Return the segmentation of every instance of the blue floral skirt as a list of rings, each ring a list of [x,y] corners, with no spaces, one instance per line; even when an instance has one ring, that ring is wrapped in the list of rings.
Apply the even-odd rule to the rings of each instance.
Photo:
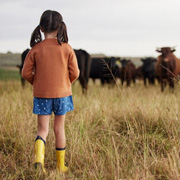
[[[40,98],[34,97],[34,103],[33,112],[34,114],[43,115],[51,115],[53,111],[55,115],[64,115],[68,112],[74,110],[73,99],[72,101],[72,96],[67,96],[69,97],[55,98]]]

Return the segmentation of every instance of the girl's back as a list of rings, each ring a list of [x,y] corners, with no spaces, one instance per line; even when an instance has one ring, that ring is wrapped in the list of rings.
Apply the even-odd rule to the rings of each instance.
[[[26,68],[28,62],[31,65],[35,64],[35,71],[33,83],[34,85],[34,96],[37,97],[44,97],[48,98],[49,97],[51,98],[62,97],[66,96],[71,95],[71,90],[70,86],[74,76],[77,76],[79,72],[77,68],[73,68],[73,67],[77,67],[77,62],[76,57],[73,50],[69,44],[67,43],[62,43],[60,46],[56,39],[46,39],[44,40],[33,47],[27,56],[27,60],[25,66]],[[30,70],[32,69],[24,69],[23,74],[25,76],[33,71]]]

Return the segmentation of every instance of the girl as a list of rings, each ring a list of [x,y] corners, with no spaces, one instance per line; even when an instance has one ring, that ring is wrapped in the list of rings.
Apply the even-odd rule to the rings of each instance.
[[[65,23],[63,21],[61,14],[55,11],[50,10],[46,10],[41,16],[39,25],[35,29],[32,34],[30,42],[30,45],[32,48],[26,57],[24,65],[22,71],[22,77],[26,80],[33,85],[34,105],[33,109],[33,113],[38,115],[38,124],[37,137],[35,141],[35,162],[34,164],[37,169],[38,166],[42,167],[43,172],[46,172],[44,168],[44,159],[46,138],[48,134],[50,114],[51,115],[53,111],[55,115],[54,124],[54,129],[56,146],[57,166],[57,170],[61,172],[65,172],[69,169],[64,165],[65,153],[65,148],[66,144],[64,124],[65,122],[65,114],[69,111],[73,111],[73,104],[72,97],[71,84],[77,79],[79,75],[79,71],[75,54],[72,48],[68,43],[68,39],[66,27]],[[41,32],[43,32],[45,38],[43,41],[41,36]]]

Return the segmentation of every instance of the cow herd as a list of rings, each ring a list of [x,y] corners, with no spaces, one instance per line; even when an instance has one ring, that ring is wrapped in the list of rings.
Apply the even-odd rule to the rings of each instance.
[[[137,79],[143,79],[145,87],[148,84],[154,85],[156,78],[158,83],[159,83],[161,87],[161,91],[164,91],[166,84],[169,84],[171,90],[173,91],[174,87],[174,81],[179,79],[180,71],[180,60],[172,53],[176,50],[174,48],[166,47],[162,47],[155,50],[161,54],[156,58],[158,59],[150,57],[141,59],[142,65],[136,68],[135,64],[131,60],[118,57],[91,57],[91,55],[84,50],[80,49],[79,50],[73,49],[77,57],[79,69],[80,69],[80,73],[79,80],[82,87],[83,94],[87,91],[89,78],[90,78],[95,82],[96,79],[99,79],[102,85],[107,84],[111,84],[115,83],[116,79],[120,78],[122,86],[126,82],[126,86],[130,86],[132,81],[135,85]],[[22,63],[19,67],[21,72],[24,62],[24,60],[29,50],[30,49],[26,49],[22,54],[21,59],[22,57]],[[22,77],[21,82],[24,87],[24,80]]]

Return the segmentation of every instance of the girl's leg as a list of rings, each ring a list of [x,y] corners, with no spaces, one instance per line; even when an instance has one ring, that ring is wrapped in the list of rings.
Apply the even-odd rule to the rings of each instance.
[[[68,167],[65,164],[65,148],[66,144],[65,131],[65,126],[64,128],[65,122],[65,115],[57,115],[55,116],[54,127],[54,131],[56,139],[56,149],[57,165],[57,169],[59,172],[63,172],[63,173],[68,171]]]
[[[65,124],[65,115],[57,115],[55,116],[54,125],[54,132],[56,140],[56,148],[65,148],[66,144],[65,131],[65,126],[64,128]]]
[[[49,127],[49,123],[50,115],[38,115],[38,126],[37,137],[35,143],[35,159],[34,164],[35,168],[41,167],[44,173],[46,173],[44,166],[44,162],[45,148],[46,136],[47,138]]]
[[[38,115],[38,127],[37,136],[39,136],[43,138],[44,140],[45,142],[46,140],[46,138],[48,134],[49,128],[49,123],[50,115]]]

